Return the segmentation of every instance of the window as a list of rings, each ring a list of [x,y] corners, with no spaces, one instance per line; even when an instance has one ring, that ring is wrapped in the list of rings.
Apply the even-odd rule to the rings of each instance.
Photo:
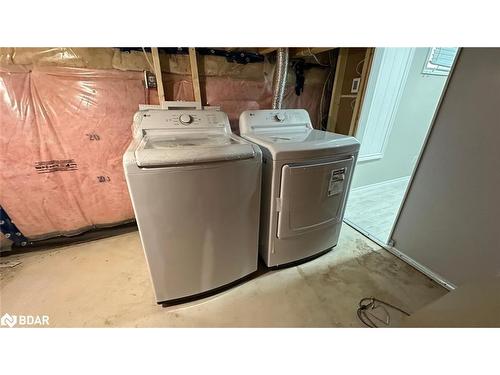
[[[458,48],[433,47],[431,48],[422,72],[422,74],[433,75],[448,75],[458,50]]]

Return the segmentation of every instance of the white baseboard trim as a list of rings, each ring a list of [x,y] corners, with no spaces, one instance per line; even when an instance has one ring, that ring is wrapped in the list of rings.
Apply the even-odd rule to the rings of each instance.
[[[368,154],[364,155],[358,155],[358,158],[357,163],[370,162],[368,161],[378,160],[383,158],[384,154],[383,152],[379,152],[379,153]]]
[[[456,289],[456,285],[455,285],[441,276],[437,274],[428,268],[424,266],[410,257],[409,257],[394,247],[386,245],[383,247],[388,251],[419,271],[424,274],[450,291]]]
[[[344,222],[360,233],[374,242],[381,247],[411,266],[447,289],[452,290],[456,289],[455,285],[413,259],[409,257],[394,247],[389,245],[385,243],[381,240],[375,237],[344,217]]]
[[[387,185],[392,183],[396,183],[405,180],[410,180],[410,176],[403,176],[405,177],[401,177],[372,184],[368,185],[360,186],[361,187],[352,188],[351,191],[359,191],[371,188],[376,187]]]

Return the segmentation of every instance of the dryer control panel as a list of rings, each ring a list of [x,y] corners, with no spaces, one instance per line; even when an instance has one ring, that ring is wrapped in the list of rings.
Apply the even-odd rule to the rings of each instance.
[[[272,129],[286,127],[294,127],[313,128],[308,112],[303,109],[284,109],[280,110],[254,110],[244,111],[240,116],[239,123],[240,133],[242,134],[254,132],[258,132],[260,130]]]
[[[231,131],[230,125],[228,117],[224,112],[213,110],[174,110],[152,109],[138,111],[134,116],[133,131],[134,137],[142,137],[144,131],[151,130],[186,130],[190,128],[196,130],[210,128],[222,130]]]

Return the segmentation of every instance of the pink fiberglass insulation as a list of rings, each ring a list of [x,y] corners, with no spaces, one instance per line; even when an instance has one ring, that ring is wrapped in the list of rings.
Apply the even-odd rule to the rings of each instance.
[[[149,96],[151,105],[158,102],[156,92],[146,92],[142,84],[143,72],[55,67],[33,67],[32,71],[14,65],[0,68],[0,204],[24,235],[31,239],[39,239],[59,235],[72,235],[93,227],[117,224],[134,219],[122,166],[122,155],[131,140],[131,124],[133,115],[138,109],[139,104],[145,104]],[[246,109],[269,108],[271,103],[271,87],[268,81],[254,81],[220,77],[208,77],[202,80],[205,97],[209,105],[219,105],[229,116],[235,130],[239,114]],[[290,87],[285,97],[285,106],[307,108],[313,119],[317,118],[321,88],[306,91],[298,98]],[[165,78],[166,97],[170,100],[192,100],[193,93],[188,77],[168,74]]]
[[[17,73],[1,71],[1,86],[2,98],[0,110],[2,117],[0,144],[0,178],[1,184],[0,203],[23,234],[31,238],[44,237],[62,233],[73,233],[98,225],[107,225],[132,219],[133,213],[126,187],[121,164],[121,155],[130,141],[130,121],[139,104],[144,102],[144,89],[141,83],[141,73],[106,71],[95,71],[71,68],[36,68],[30,73]]]

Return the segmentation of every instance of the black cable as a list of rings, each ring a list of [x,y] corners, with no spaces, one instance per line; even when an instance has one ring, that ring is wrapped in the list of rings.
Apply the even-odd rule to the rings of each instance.
[[[369,321],[371,323],[367,323],[364,318],[364,316],[361,312],[361,309],[358,309],[357,312],[358,317],[361,322],[370,328],[378,328],[373,323],[368,317],[366,317]]]
[[[384,305],[391,308],[396,310],[407,316],[410,316],[410,314],[404,310],[387,302],[378,299],[373,297],[365,297],[360,300],[358,309],[357,310],[357,315],[360,321],[368,327],[373,328],[378,328],[375,322],[372,321],[366,312],[370,309],[374,309],[376,306],[376,302],[383,306]],[[386,309],[386,311],[388,318],[388,323],[390,320],[390,315]]]

